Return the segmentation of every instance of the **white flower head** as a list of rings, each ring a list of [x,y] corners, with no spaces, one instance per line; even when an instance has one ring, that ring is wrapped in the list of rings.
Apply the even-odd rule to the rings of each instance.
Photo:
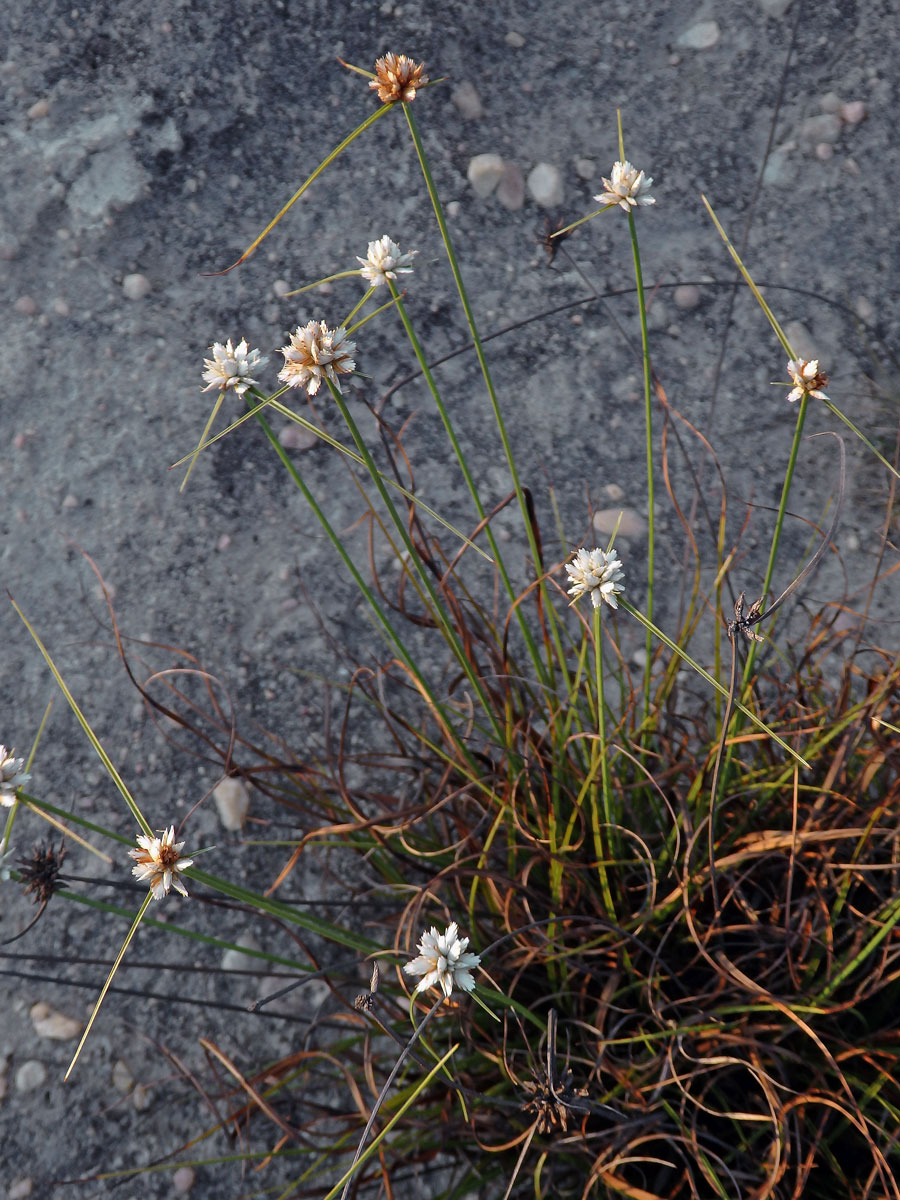
[[[290,344],[279,351],[285,357],[285,364],[277,378],[290,386],[306,388],[309,395],[316,395],[323,379],[328,379],[341,392],[339,375],[352,373],[356,365],[353,355],[356,351],[355,343],[348,339],[346,330],[342,327],[330,331],[324,320],[318,322],[312,321],[290,334]]]
[[[373,287],[386,284],[388,280],[396,280],[399,274],[407,274],[412,272],[412,259],[417,255],[418,251],[401,252],[400,248],[388,235],[384,235],[381,239],[369,242],[366,259],[357,256],[357,260],[361,265],[360,275]]]
[[[429,80],[424,71],[424,62],[416,64],[410,57],[389,52],[375,62],[375,76],[369,84],[369,88],[377,91],[378,97],[385,105],[399,100],[410,104],[414,100],[418,89],[425,86]]]
[[[788,371],[794,384],[793,388],[787,396],[788,401],[795,402],[805,394],[820,399],[829,399],[822,390],[828,383],[828,376],[819,370],[819,360],[789,360],[787,366]]]
[[[174,886],[183,896],[188,897],[187,889],[179,877],[179,872],[193,865],[193,859],[180,856],[185,842],[174,843],[174,826],[170,826],[165,831],[161,831],[162,836],[137,835],[138,848],[127,852],[137,863],[131,870],[136,879],[149,882],[154,899],[161,899]]]
[[[655,204],[655,198],[648,194],[653,182],[652,177],[646,177],[643,171],[639,171],[629,162],[616,161],[613,166],[610,179],[603,177],[604,192],[593,197],[596,201],[607,206],[617,205],[627,212],[635,206],[646,206]]]
[[[475,982],[470,970],[478,966],[481,960],[479,955],[466,951],[469,941],[468,937],[458,938],[458,925],[453,921],[441,935],[434,925],[430,931],[423,934],[418,945],[419,956],[403,966],[404,971],[410,974],[424,976],[416,987],[414,995],[438,984],[446,997],[450,997],[454,984],[468,993],[474,989]]]
[[[207,385],[202,391],[218,388],[223,392],[231,388],[240,397],[249,387],[258,383],[252,374],[268,363],[268,357],[262,355],[258,349],[250,350],[247,341],[243,338],[235,348],[229,338],[225,344],[215,343],[210,347],[214,358],[204,360],[205,370],[202,377]]]
[[[616,549],[606,552],[598,548],[591,550],[580,548],[572,561],[565,565],[571,586],[568,591],[574,598],[573,603],[583,595],[589,592],[594,608],[599,608],[602,602],[606,602],[614,610],[618,608],[616,596],[625,590],[620,581],[625,577]]]
[[[7,750],[6,746],[0,745],[0,805],[7,807],[12,807],[16,800],[16,789],[26,783],[30,778],[30,774],[23,771],[24,762],[23,758],[15,758],[13,749]]]

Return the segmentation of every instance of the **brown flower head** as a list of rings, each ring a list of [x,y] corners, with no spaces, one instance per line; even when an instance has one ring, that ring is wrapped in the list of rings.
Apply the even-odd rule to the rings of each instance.
[[[65,845],[61,842],[59,848],[55,849],[52,843],[42,843],[36,847],[30,859],[19,861],[19,869],[26,894],[33,894],[34,903],[46,904],[52,896],[65,882],[60,873],[62,864],[67,852]]]
[[[279,351],[285,357],[285,364],[277,378],[291,387],[305,388],[310,396],[317,394],[323,378],[329,380],[341,392],[339,375],[352,373],[356,365],[353,356],[356,350],[355,343],[349,340],[346,330],[342,327],[331,331],[323,320],[319,322],[312,321],[290,333],[290,344]]]
[[[528,1098],[522,1105],[522,1109],[535,1117],[538,1132],[545,1135],[558,1128],[564,1133],[567,1129],[569,1111],[585,1112],[584,1104],[580,1103],[587,1094],[587,1088],[575,1088],[572,1071],[567,1069],[558,1081],[552,1081],[544,1071],[536,1069],[533,1080],[522,1083],[522,1088]]]
[[[170,826],[158,836],[137,835],[138,848],[128,851],[137,864],[132,869],[133,875],[140,880],[149,883],[154,899],[160,899],[168,893],[173,885],[184,897],[188,895],[187,889],[179,877],[179,872],[191,866],[193,862],[192,858],[182,857],[184,842],[174,843],[174,826]]]
[[[375,65],[375,78],[369,84],[370,88],[376,89],[379,99],[385,104],[401,101],[408,103],[414,100],[418,89],[428,83],[428,76],[424,74],[424,63],[416,63],[406,56],[389,53],[378,59]]]

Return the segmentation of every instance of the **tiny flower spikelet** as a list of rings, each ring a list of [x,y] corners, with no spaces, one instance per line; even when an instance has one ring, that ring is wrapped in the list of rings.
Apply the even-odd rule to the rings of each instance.
[[[193,865],[193,859],[180,856],[185,842],[174,843],[174,826],[169,826],[159,838],[148,835],[137,835],[138,848],[130,850],[129,855],[137,862],[131,871],[137,879],[148,882],[154,898],[159,899],[168,894],[173,885],[183,896],[188,897],[187,889],[179,877],[179,872]]]
[[[202,391],[219,388],[223,393],[230,388],[240,397],[249,387],[258,383],[252,374],[268,363],[268,358],[261,355],[258,349],[249,350],[247,341],[243,338],[235,348],[229,338],[225,344],[215,343],[210,347],[214,358],[204,360],[205,370],[202,377],[207,385]]]
[[[24,760],[20,758],[15,758],[13,749],[7,750],[6,746],[0,745],[0,805],[7,807],[12,807],[16,800],[16,789],[28,781],[30,774],[23,772]]]
[[[396,280],[399,274],[408,274],[412,272],[412,260],[419,251],[401,252],[400,247],[385,234],[382,238],[369,242],[366,259],[357,256],[357,260],[361,265],[360,274],[372,288],[387,284],[387,280]]]
[[[329,330],[324,320],[318,322],[312,321],[290,334],[290,344],[279,351],[285,357],[285,364],[277,378],[291,387],[305,388],[310,396],[317,394],[323,379],[328,379],[341,392],[339,375],[352,373],[356,365],[353,355],[356,351],[355,343],[349,340],[345,328]]]
[[[598,548],[591,550],[580,548],[571,562],[565,565],[571,586],[568,591],[574,598],[573,603],[583,595],[589,592],[594,608],[599,608],[602,602],[606,602],[614,610],[618,608],[616,596],[625,590],[620,581],[625,577],[621,562],[618,558],[616,550],[606,552]]]
[[[466,951],[470,938],[458,938],[458,925],[453,921],[441,935],[434,925],[430,931],[423,934],[418,945],[419,956],[404,966],[404,971],[410,974],[423,976],[415,989],[414,995],[438,984],[446,997],[450,997],[455,984],[464,991],[471,992],[476,985],[470,969],[478,966],[481,960],[479,955]]]
[[[794,384],[793,388],[787,396],[788,401],[795,402],[805,394],[820,399],[829,399],[822,390],[828,383],[828,376],[819,370],[819,360],[789,360],[787,366],[788,371]]]
[[[414,100],[418,89],[428,83],[428,76],[424,74],[424,63],[417,64],[405,55],[387,54],[375,63],[375,77],[368,86],[377,91],[378,97],[385,105],[399,100],[408,103]]]
[[[603,177],[604,192],[594,196],[595,201],[608,206],[617,205],[627,212],[635,206],[646,206],[655,204],[655,198],[648,194],[653,182],[652,177],[645,177],[644,171],[639,171],[629,162],[616,161],[612,167],[611,179]]]

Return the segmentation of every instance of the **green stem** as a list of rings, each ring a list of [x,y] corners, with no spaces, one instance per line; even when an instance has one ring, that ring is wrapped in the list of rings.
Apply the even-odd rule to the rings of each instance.
[[[494,712],[490,699],[468,656],[416,547],[411,538],[405,524],[398,513],[370,452],[342,395],[331,381],[327,380],[328,386],[370,475],[393,522],[399,536],[409,556],[409,563],[415,570],[431,602],[433,612],[449,645],[477,695],[499,745],[507,745],[507,740]]]
[[[541,571],[541,558],[523,489],[519,479],[511,446],[471,306],[469,302],[440,201],[428,164],[424,148],[410,105],[404,102],[403,107],[444,244],[449,263],[465,315],[470,334],[488,394],[522,516],[536,574]],[[521,606],[516,606],[516,616],[535,668],[544,682],[553,675],[552,660],[545,666],[526,620]],[[516,597],[510,581],[504,574],[504,582],[511,600],[515,601]],[[546,588],[542,579],[537,591],[542,602],[546,600]]]
[[[459,738],[452,721],[432,694],[413,658],[360,573],[355,563],[284,449],[265,417],[258,410],[255,414],[257,420],[291,478],[303,495],[350,574],[390,644],[394,647],[404,664],[419,684],[423,695],[434,708],[457,749],[471,769],[475,765],[468,750]]]
[[[632,248],[640,319],[644,384],[645,436],[648,518],[648,541],[647,556],[648,590],[646,604],[646,618],[652,622],[653,618],[655,535],[654,475],[652,435],[652,381],[644,288],[639,247],[633,213],[629,211],[628,217]],[[643,722],[646,729],[650,705],[650,688],[652,637],[647,629],[645,644],[646,660],[644,668]]]

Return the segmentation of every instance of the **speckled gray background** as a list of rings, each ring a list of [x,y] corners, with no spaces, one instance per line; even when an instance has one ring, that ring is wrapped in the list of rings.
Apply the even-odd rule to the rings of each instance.
[[[746,258],[803,351],[817,350],[832,377],[830,395],[889,449],[896,430],[896,393],[885,348],[897,345],[898,44],[896,4],[823,0],[802,13],[777,123],[771,122],[798,11],[783,0],[557,2],[324,4],[261,0],[209,6],[165,0],[94,0],[86,6],[7,0],[0,10],[3,192],[0,202],[0,269],[7,309],[0,369],[0,443],[3,447],[0,577],[34,624],[154,826],[181,818],[215,782],[215,770],[177,754],[150,725],[116,658],[96,581],[80,552],[91,555],[112,591],[124,632],[191,651],[228,686],[242,718],[274,730],[297,749],[318,732],[326,678],[335,668],[297,578],[328,615],[332,632],[362,653],[380,653],[320,531],[258,432],[248,426],[202,458],[184,495],[168,466],[194,445],[209,409],[198,383],[209,342],[243,335],[271,355],[299,320],[341,317],[360,295],[357,281],[335,284],[329,296],[282,301],[279,292],[346,267],[382,232],[421,250],[408,304],[434,356],[466,340],[401,113],[389,114],[326,175],[243,268],[221,279],[200,276],[233,260],[322,156],[373,107],[364,82],[338,65],[337,56],[367,67],[387,48],[412,54],[449,82],[418,97],[415,108],[483,332],[588,294],[585,280],[561,255],[550,270],[537,240],[546,214],[526,188],[536,164],[557,167],[562,198],[551,219],[581,216],[616,155],[615,106],[622,106],[629,157],[656,178],[657,208],[639,214],[645,275],[653,294],[654,360],[671,402],[712,437],[730,489],[735,532],[747,500],[776,504],[792,423],[780,389],[785,358],[749,296],[737,298],[718,392],[712,385],[728,309],[725,288],[674,291],[665,285],[732,279],[728,258],[698,199],[704,190],[737,241],[750,223]],[[147,1162],[180,1144],[207,1119],[188,1090],[166,1091],[172,1067],[141,1035],[151,1033],[197,1065],[197,1038],[211,1027],[245,1067],[295,1044],[296,1026],[191,1008],[112,996],[72,1083],[60,1082],[73,1044],[39,1037],[28,1012],[38,1000],[83,1020],[104,970],[0,956],[0,1060],[7,1094],[0,1102],[0,1195],[105,1195],[97,1184],[55,1188],[48,1180]],[[519,458],[549,533],[546,481],[554,484],[573,544],[587,528],[588,506],[642,509],[643,431],[633,300],[628,297],[560,312],[491,343],[490,357]],[[58,695],[34,769],[34,793],[130,833],[131,819]],[[0,605],[0,739],[26,752],[55,685],[12,607]],[[472,514],[420,383],[398,391],[385,411],[396,424],[416,413],[407,437],[422,496],[465,524]],[[851,444],[847,508],[839,540],[851,590],[870,573],[886,496],[885,474]],[[441,372],[465,444],[489,498],[509,489],[471,355]],[[121,922],[62,904],[10,952],[108,958],[125,930]],[[628,287],[632,268],[624,225],[608,214],[565,244],[598,291]],[[291,451],[338,528],[353,526],[361,505],[349,477],[324,448]],[[370,400],[408,370],[410,354],[388,321],[361,331],[359,361]],[[834,484],[833,451],[806,445],[792,507],[817,520]],[[472,157],[498,153],[509,166],[503,199],[476,197],[466,175]],[[679,579],[682,543],[664,496],[660,506],[660,569]],[[735,582],[754,588],[769,528],[758,511]],[[192,1196],[242,1195],[260,1183],[199,1169]],[[834,556],[808,591],[811,610],[846,586],[840,562]],[[873,607],[883,644],[896,637],[896,586],[887,581]],[[190,819],[191,844],[224,843],[209,802]],[[173,1195],[170,1174],[121,1184],[121,1197]],[[2,930],[16,930],[30,910],[0,885]],[[805,526],[789,528],[783,571],[792,572],[809,539]],[[213,869],[249,872],[253,863],[236,847]],[[631,538],[633,596],[640,600],[641,537]],[[42,832],[34,816],[18,820],[17,848]],[[98,874],[85,854],[72,852],[72,873]],[[195,998],[221,993],[208,978],[190,981]],[[157,956],[183,953],[167,939]],[[813,415],[809,432],[834,424]]]

